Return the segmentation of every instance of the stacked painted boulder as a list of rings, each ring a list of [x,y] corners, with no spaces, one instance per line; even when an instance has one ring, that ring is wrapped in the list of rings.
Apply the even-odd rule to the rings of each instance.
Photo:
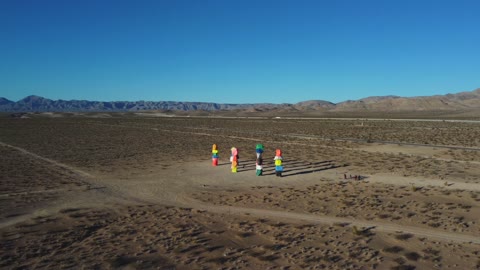
[[[264,151],[264,146],[261,144],[257,144],[256,147],[256,174],[257,176],[261,176],[263,173],[263,160],[262,155]]]
[[[231,155],[230,160],[232,164],[231,165],[232,173],[236,173],[237,172],[238,162],[239,157],[238,154],[238,149],[234,147],[232,147],[231,150]]]
[[[214,166],[218,166],[218,157],[219,159],[218,153],[218,149],[216,144],[213,144],[212,149],[212,165]]]
[[[276,149],[276,154],[274,158],[275,166],[275,170],[277,178],[278,177],[282,177],[283,168],[282,163],[283,159],[282,157],[282,153],[280,149]]]

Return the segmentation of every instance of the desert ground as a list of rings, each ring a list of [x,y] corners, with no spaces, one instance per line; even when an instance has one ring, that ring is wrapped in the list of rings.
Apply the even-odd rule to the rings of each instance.
[[[0,116],[0,268],[5,269],[354,269],[480,269],[480,121],[452,121],[280,118],[172,117],[159,113],[126,114],[118,113],[38,113],[13,117],[7,114]],[[255,176],[255,146],[258,142],[264,145],[265,172],[263,176]],[[276,148],[282,148],[285,170],[282,177],[275,177],[273,159]],[[237,173],[231,173],[229,159],[232,145],[240,150],[240,165]],[[220,151],[220,166],[211,166],[211,144],[217,144]]]

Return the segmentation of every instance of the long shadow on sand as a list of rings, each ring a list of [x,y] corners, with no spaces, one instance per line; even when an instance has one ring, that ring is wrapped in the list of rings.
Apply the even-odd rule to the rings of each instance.
[[[285,177],[304,174],[307,174],[325,170],[337,168],[346,166],[344,165],[339,165],[335,164],[335,160],[327,160],[314,162],[310,162],[301,160],[294,161],[284,161],[283,165],[286,169],[283,171],[282,176]],[[238,168],[237,173],[251,172],[255,172],[256,164],[256,160],[240,160]],[[269,161],[263,163],[264,170],[263,171],[263,176],[276,175],[274,162],[273,160]],[[232,164],[229,162],[219,164],[219,166],[226,166]]]
[[[305,162],[302,164],[298,164],[297,166],[293,166],[286,164],[285,167],[288,168],[284,170],[282,174],[283,177],[291,176],[296,175],[312,173],[318,171],[320,171],[328,169],[332,169],[341,166],[336,166],[333,162],[329,161],[328,162],[322,161],[320,162],[311,163],[309,162]],[[275,175],[276,173],[274,169],[274,167],[271,173],[267,173],[266,175]]]

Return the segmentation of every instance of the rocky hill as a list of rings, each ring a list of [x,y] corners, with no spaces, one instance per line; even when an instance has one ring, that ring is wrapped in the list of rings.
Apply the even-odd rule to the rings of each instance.
[[[410,98],[394,96],[378,97],[371,97],[353,101],[347,101],[337,104],[333,110],[338,112],[343,111],[360,111],[398,112],[405,111],[452,111],[476,109],[480,109],[480,89],[469,92],[463,92],[455,94],[439,95],[432,96],[410,97]]]
[[[350,100],[336,104],[331,102],[320,100],[305,101],[294,104],[273,104],[269,103],[257,104],[228,104],[201,102],[152,101],[119,101],[109,102],[78,100],[53,100],[37,96],[29,96],[16,102],[0,97],[0,111],[7,112],[117,112],[156,110],[186,112],[202,111],[207,112],[224,112],[228,114],[241,114],[292,115],[305,114],[316,115],[340,113],[392,113],[415,112],[457,112],[480,111],[480,89],[472,91],[454,94],[414,97],[385,96],[377,97],[369,97],[357,100]]]

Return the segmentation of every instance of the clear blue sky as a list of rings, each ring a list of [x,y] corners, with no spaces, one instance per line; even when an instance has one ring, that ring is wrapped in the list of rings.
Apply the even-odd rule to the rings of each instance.
[[[108,101],[125,100],[146,100],[203,101],[224,103],[295,102],[318,99],[336,102],[376,95],[392,95],[409,96],[442,94],[473,90],[480,87],[480,1],[444,0],[427,1],[417,0],[327,0],[298,1],[278,0],[153,0],[149,1],[105,0],[0,0],[0,95],[15,101],[32,94],[54,99],[82,99]]]

